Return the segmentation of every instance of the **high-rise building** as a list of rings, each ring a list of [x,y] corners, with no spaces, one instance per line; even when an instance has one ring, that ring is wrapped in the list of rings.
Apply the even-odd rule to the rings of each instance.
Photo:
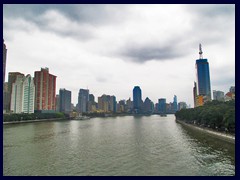
[[[153,113],[154,109],[154,105],[152,101],[147,97],[144,102],[144,113],[148,113],[149,114]]]
[[[78,100],[79,112],[82,113],[88,112],[88,108],[86,107],[88,107],[89,95],[89,90],[87,89],[80,89],[79,91]]]
[[[166,112],[166,99],[164,98],[162,98],[158,100],[158,112],[161,114],[165,114]]]
[[[30,76],[32,75],[28,75],[25,77],[20,76],[22,75],[18,75],[16,80],[12,85],[11,104],[11,111],[14,113],[34,113],[34,105],[35,87],[34,82],[32,77]]]
[[[117,106],[116,97],[114,96],[110,96],[110,111],[112,112],[116,112],[117,110]]]
[[[95,112],[97,108],[97,104],[96,104],[94,95],[93,94],[89,94],[88,108],[88,112]]]
[[[118,104],[118,110],[116,111],[121,112],[125,112],[126,108],[126,101],[124,100],[120,100]]]
[[[178,96],[174,95],[173,102],[173,113],[175,113],[178,109],[177,97]]]
[[[209,64],[207,59],[203,59],[202,53],[203,54],[201,46],[201,43],[199,46],[199,52],[200,58],[196,60],[195,69],[196,67],[196,74],[197,82],[196,84],[197,96],[203,96],[203,103],[207,101],[211,101],[211,92],[210,77],[209,68]]]
[[[6,68],[6,64],[7,50],[6,46],[4,42],[4,38],[3,41],[3,85],[5,81],[5,74]]]
[[[141,90],[139,86],[135,86],[133,90],[133,109],[135,113],[138,113],[142,111],[142,95]]]
[[[55,112],[56,110],[56,76],[49,73],[49,69],[47,68],[41,68],[41,71],[35,71],[34,73],[35,91],[35,109],[36,111],[47,112]]]
[[[224,92],[220,91],[213,90],[213,100],[224,101]]]
[[[64,113],[66,114],[70,114],[71,110],[71,91],[64,89],[60,89],[59,92],[59,111]]]
[[[95,98],[93,94],[89,94],[89,101],[93,103],[95,102]]]
[[[7,104],[6,105],[6,112],[9,112],[10,110],[11,98],[12,92],[12,88],[13,82],[14,84],[17,78],[18,76],[18,78],[21,77],[23,78],[24,76],[25,75],[19,72],[9,72],[8,77],[8,99],[4,99],[4,100]]]
[[[132,103],[131,98],[129,98],[126,102],[126,107],[127,105],[126,109],[127,107],[127,112],[131,112],[131,111],[133,107],[133,101]]]
[[[104,112],[116,112],[117,110],[117,106],[116,97],[114,96],[106,95],[104,94],[100,97],[98,97],[98,110]]]
[[[194,82],[193,93],[194,103],[194,107],[197,107],[197,87],[195,86],[197,86],[196,83],[197,82]]]

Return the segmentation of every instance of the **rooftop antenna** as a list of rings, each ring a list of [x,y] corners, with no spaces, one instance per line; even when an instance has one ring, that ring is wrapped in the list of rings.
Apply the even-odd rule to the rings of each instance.
[[[202,46],[203,45],[199,44],[199,59],[203,59],[203,55],[201,54],[203,54],[202,50]]]

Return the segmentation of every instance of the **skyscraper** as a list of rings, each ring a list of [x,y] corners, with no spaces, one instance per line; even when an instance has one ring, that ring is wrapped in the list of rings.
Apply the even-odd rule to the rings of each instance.
[[[59,92],[59,111],[67,114],[70,114],[71,110],[71,91],[64,89],[60,89]]]
[[[5,75],[6,67],[6,63],[7,51],[6,46],[4,42],[4,38],[3,41],[3,85],[5,81]]]
[[[19,76],[23,78],[24,76],[25,75],[19,72],[9,72],[8,77],[8,96],[5,96],[9,99],[4,99],[4,100],[6,103],[6,112],[10,111],[11,98],[12,92],[12,88],[13,82],[14,84],[16,80]]]
[[[201,43],[199,46],[199,55],[200,55],[199,59],[196,60],[195,69],[196,67],[197,88],[196,86],[197,92],[197,96],[202,96],[203,98],[203,102],[210,101],[211,99],[211,92],[210,77],[209,68],[209,64],[207,59],[203,59],[202,53],[203,54],[201,46]]]
[[[144,113],[148,113],[149,114],[153,113],[154,107],[154,105],[152,101],[147,97],[144,102]]]
[[[34,105],[35,87],[34,82],[32,77],[30,76],[32,75],[28,75],[25,77],[20,76],[22,75],[18,75],[16,80],[12,85],[11,104],[11,111],[15,113],[34,113]]]
[[[88,111],[87,106],[88,106],[89,96],[89,90],[87,89],[81,89],[79,90],[78,101],[79,111],[80,113],[84,113]]]
[[[35,71],[34,74],[35,92],[35,110],[45,112],[54,112],[56,109],[56,76],[49,73],[49,69],[47,68],[41,68],[41,71]]]
[[[135,113],[137,113],[141,112],[142,108],[141,110],[142,104],[142,95],[141,90],[139,86],[135,86],[133,90],[133,109]]]
[[[117,106],[116,97],[114,96],[110,96],[110,111],[112,112],[116,112],[117,110]]]
[[[158,112],[161,114],[165,114],[166,112],[166,99],[164,98],[162,98],[158,100]]]
[[[175,113],[178,109],[177,97],[178,96],[174,95],[173,102],[173,112]]]

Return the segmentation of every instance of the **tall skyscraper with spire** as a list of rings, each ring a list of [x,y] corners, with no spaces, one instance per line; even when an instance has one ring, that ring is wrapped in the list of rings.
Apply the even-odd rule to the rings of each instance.
[[[197,95],[196,98],[196,106],[199,106],[204,104],[204,102],[209,101],[211,101],[211,90],[210,77],[209,68],[209,64],[207,59],[203,59],[203,55],[202,48],[201,44],[199,44],[199,59],[196,60],[195,69],[196,67],[196,81],[197,79],[196,86]]]

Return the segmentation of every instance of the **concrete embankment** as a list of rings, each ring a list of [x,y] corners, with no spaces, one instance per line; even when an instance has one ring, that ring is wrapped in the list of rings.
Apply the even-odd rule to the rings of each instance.
[[[189,124],[179,120],[176,120],[176,122],[186,127],[199,131],[208,135],[219,139],[222,140],[229,142],[233,144],[235,144],[235,136],[228,134],[220,132],[219,132],[205,128],[199,127],[192,124]]]
[[[19,121],[5,122],[3,122],[3,125],[9,124],[13,124],[26,123],[36,122],[51,121],[63,120],[65,119],[59,118],[53,118],[51,119],[43,119],[33,120]]]

